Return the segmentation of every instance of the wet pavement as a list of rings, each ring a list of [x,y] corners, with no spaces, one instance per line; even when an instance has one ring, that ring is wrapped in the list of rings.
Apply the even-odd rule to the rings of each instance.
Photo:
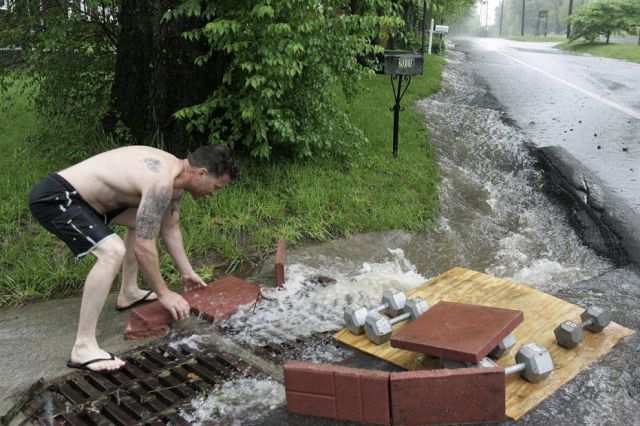
[[[568,54],[552,47],[554,43],[529,43],[495,39],[456,39],[456,49],[467,53],[467,59],[489,87],[491,92],[536,147],[556,145],[564,148],[603,181],[608,188],[640,216],[640,96],[640,64],[619,60],[582,55]]]
[[[448,53],[442,92],[415,105],[424,115],[439,161],[442,178],[439,189],[441,212],[430,234],[418,234],[400,230],[354,236],[348,239],[296,247],[287,252],[287,282],[283,291],[265,290],[266,299],[254,310],[246,308],[216,327],[193,318],[174,327],[179,336],[190,334],[192,343],[213,339],[213,331],[224,334],[244,349],[277,363],[289,359],[337,363],[358,367],[393,370],[398,368],[332,342],[328,335],[342,327],[342,308],[350,303],[376,304],[383,289],[393,286],[406,291],[457,265],[510,279],[583,306],[598,304],[611,312],[613,320],[636,331],[640,326],[640,274],[633,266],[621,267],[594,252],[580,240],[567,220],[567,211],[542,191],[544,179],[526,145],[532,136],[517,114],[503,106],[465,51],[454,49]],[[636,334],[624,340],[612,351],[516,423],[526,424],[640,424],[640,369],[635,363],[640,347],[640,339]],[[0,313],[0,356],[4,357],[0,379],[0,414],[5,412],[20,392],[41,376],[49,378],[68,372],[64,365],[74,336],[79,299],[41,303]],[[242,425],[329,425],[337,422],[289,415],[284,407],[284,389],[278,381],[249,379],[232,381],[193,401],[193,409],[183,415],[194,423],[219,422]],[[112,297],[101,319],[99,339],[107,349],[120,353],[143,342],[124,343],[120,335],[128,314],[115,314]],[[267,259],[262,269],[249,278],[252,282],[273,283],[273,259]],[[296,349],[272,358],[264,346],[288,345]]]

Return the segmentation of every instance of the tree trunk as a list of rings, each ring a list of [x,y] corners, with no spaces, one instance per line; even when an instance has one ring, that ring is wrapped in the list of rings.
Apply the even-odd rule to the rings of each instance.
[[[606,44],[609,44],[609,41],[611,33],[610,31],[607,31],[606,36]]]
[[[120,122],[130,130],[136,144],[159,145],[176,155],[183,155],[191,149],[206,142],[207,134],[187,134],[184,123],[173,118],[173,114],[182,108],[200,103],[221,83],[225,61],[222,57],[213,57],[206,66],[199,67],[194,64],[195,58],[207,51],[207,46],[185,40],[180,36],[183,32],[197,27],[202,24],[194,19],[173,19],[167,22],[162,20],[164,13],[179,4],[181,0],[130,0],[123,2],[120,19],[115,76],[111,94],[110,110],[103,123],[106,130],[114,131]]]

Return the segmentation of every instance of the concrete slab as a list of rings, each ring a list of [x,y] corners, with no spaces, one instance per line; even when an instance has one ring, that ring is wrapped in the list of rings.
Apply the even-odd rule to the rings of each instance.
[[[458,361],[476,363],[486,356],[508,335],[524,320],[523,311],[470,304],[441,301],[394,335],[391,340],[391,346],[393,347]]]

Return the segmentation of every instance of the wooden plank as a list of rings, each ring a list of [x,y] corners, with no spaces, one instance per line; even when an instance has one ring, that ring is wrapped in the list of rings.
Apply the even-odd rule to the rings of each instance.
[[[546,347],[551,353],[556,369],[549,378],[537,384],[529,383],[518,375],[507,376],[506,382],[506,415],[517,420],[574,377],[585,368],[609,352],[621,339],[634,333],[634,331],[612,322],[603,332],[596,334],[585,332],[585,340],[575,349],[567,350],[555,344],[554,328],[561,322],[568,319],[579,319],[580,313],[585,309],[529,287],[464,268],[454,268],[408,292],[408,296],[422,296],[432,306],[442,300],[520,310],[524,312],[524,322],[512,332],[518,341],[518,347],[523,343],[536,342]],[[439,361],[432,357],[391,347],[389,343],[378,346],[368,341],[366,335],[356,336],[343,329],[332,336],[338,341],[409,370],[439,368]],[[500,366],[505,367],[514,363],[515,349],[510,354],[497,362]],[[406,326],[408,322],[404,321],[394,326],[394,333]]]

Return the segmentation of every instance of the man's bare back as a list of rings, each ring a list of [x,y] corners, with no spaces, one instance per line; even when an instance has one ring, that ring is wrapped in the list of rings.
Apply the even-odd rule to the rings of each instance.
[[[143,146],[129,146],[108,151],[89,158],[57,173],[70,183],[84,199],[88,203],[98,212],[103,213],[123,207],[137,208],[140,203],[142,194],[146,188],[159,179],[173,181],[183,169],[183,161],[168,153],[151,147]],[[177,199],[182,195],[182,190],[175,188],[172,199]]]

